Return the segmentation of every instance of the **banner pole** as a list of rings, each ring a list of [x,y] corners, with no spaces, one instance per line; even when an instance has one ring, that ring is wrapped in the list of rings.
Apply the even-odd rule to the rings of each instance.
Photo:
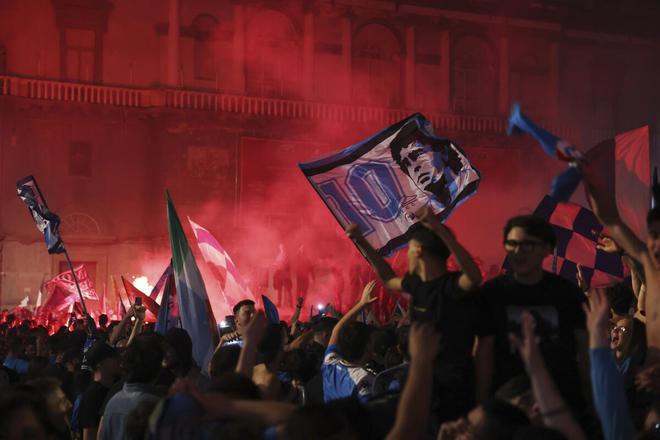
[[[64,247],[64,254],[67,262],[75,283],[76,288],[80,298],[82,307],[85,314],[86,315],[88,315],[88,313],[84,299],[80,289],[78,281],[71,261],[67,250]]]

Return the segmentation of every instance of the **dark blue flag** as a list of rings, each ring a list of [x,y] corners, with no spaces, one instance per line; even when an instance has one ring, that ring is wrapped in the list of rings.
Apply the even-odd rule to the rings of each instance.
[[[170,328],[179,327],[178,308],[176,302],[176,290],[174,276],[172,270],[172,264],[170,263],[161,277],[159,284],[164,280],[163,292],[155,326],[155,332],[165,335]]]
[[[508,135],[516,133],[527,133],[536,139],[547,154],[569,163],[569,167],[553,179],[550,195],[556,199],[565,202],[569,200],[582,179],[582,171],[577,167],[577,163],[583,159],[583,155],[577,148],[533,123],[531,119],[524,115],[521,111],[519,103],[514,103],[509,118],[509,124],[507,130]]]
[[[27,206],[40,232],[44,235],[44,239],[49,253],[54,254],[66,252],[58,230],[61,219],[55,214],[50,212],[44,199],[33,176],[27,176],[17,182],[17,189],[18,195],[24,202]]]
[[[264,310],[269,323],[275,324],[279,324],[280,320],[278,310],[274,303],[266,296],[262,294],[262,299],[264,306]]]

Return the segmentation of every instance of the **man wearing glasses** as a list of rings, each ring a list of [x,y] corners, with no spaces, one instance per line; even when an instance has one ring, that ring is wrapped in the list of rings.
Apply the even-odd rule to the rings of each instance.
[[[523,310],[529,310],[536,318],[537,331],[543,326],[543,332],[538,331],[542,352],[548,367],[565,399],[572,407],[583,404],[577,358],[578,353],[586,357],[587,349],[584,317],[581,307],[584,295],[578,286],[552,273],[543,270],[543,260],[552,254],[556,243],[554,231],[546,220],[532,216],[518,216],[509,220],[504,229],[503,246],[510,262],[511,271],[487,281],[482,287],[480,296],[481,306],[475,362],[477,369],[477,399],[481,402],[509,380],[525,372],[519,357],[509,342],[509,333],[519,331],[520,315]]]

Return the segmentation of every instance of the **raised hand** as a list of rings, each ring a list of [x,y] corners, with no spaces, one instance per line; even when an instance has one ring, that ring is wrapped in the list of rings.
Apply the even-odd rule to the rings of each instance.
[[[132,308],[133,308],[133,311],[135,318],[141,321],[144,321],[146,313],[146,306],[142,305],[136,305],[134,304]]]
[[[357,240],[363,238],[362,232],[360,230],[359,226],[356,224],[350,224],[345,230],[346,235],[352,240]]]
[[[529,372],[538,366],[540,361],[542,361],[542,357],[536,338],[534,330],[535,326],[535,322],[533,316],[527,311],[523,311],[521,318],[521,335],[519,335],[512,333],[509,337],[512,344],[518,352],[528,372]]]
[[[598,239],[596,248],[605,251],[603,252],[612,253],[621,253],[623,249],[620,247],[613,238],[603,233],[599,233],[596,231],[591,231],[596,235]]]
[[[608,347],[610,308],[604,289],[593,289],[588,296],[589,304],[583,304],[583,309],[587,319],[587,328],[589,332],[590,342],[590,348]]]
[[[415,215],[419,220],[422,225],[427,228],[435,231],[440,230],[446,230],[446,228],[438,218],[428,206],[425,206],[416,211]]]
[[[577,266],[576,278],[579,288],[584,292],[586,292],[589,288],[589,286],[586,281],[584,277],[584,275],[582,271],[583,266],[582,265],[578,263]]]
[[[264,313],[263,312],[259,312],[254,315],[252,320],[245,326],[242,332],[243,339],[247,342],[249,340],[254,342],[259,343],[265,332],[268,323]]]
[[[642,389],[653,393],[654,394],[660,394],[660,362],[646,368],[637,374],[635,378],[635,383],[638,389]]]
[[[377,297],[373,297],[371,296],[373,292],[376,282],[375,280],[372,280],[364,287],[362,295],[360,300],[360,304],[364,305],[368,305],[374,302],[378,299]]]

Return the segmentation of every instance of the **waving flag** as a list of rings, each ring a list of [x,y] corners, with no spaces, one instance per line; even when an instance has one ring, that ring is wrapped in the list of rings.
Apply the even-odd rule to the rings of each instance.
[[[651,186],[651,173],[649,139],[649,132],[648,125],[617,135],[598,144],[586,152],[586,157],[596,180],[606,193],[613,194],[623,221],[640,237],[645,237],[646,231],[646,217],[649,207],[649,194]]]
[[[50,212],[44,199],[33,176],[27,176],[17,182],[17,189],[18,195],[27,206],[40,232],[44,235],[44,239],[49,253],[54,254],[61,253],[65,251],[58,229],[59,228],[60,220],[56,214]]]
[[[279,314],[278,310],[276,306],[266,295],[262,295],[262,300],[264,307],[264,311],[269,323],[274,324],[279,324],[280,322]]]
[[[362,233],[374,248],[384,255],[389,255],[407,243],[409,232],[418,222],[414,214],[421,207],[428,206],[443,220],[449,217],[454,208],[464,201],[476,191],[480,178],[478,170],[471,165],[462,149],[452,141],[435,135],[429,122],[420,114],[415,114],[395,124],[372,137],[331,155],[312,162],[298,164],[302,171],[343,228],[353,223],[358,224]]]
[[[210,268],[213,274],[219,283],[226,302],[229,309],[242,300],[249,299],[256,302],[256,299],[245,282],[233,261],[227,252],[209,231],[188,218],[188,220],[194,233],[199,248],[204,259]]]
[[[160,304],[163,293],[163,288],[167,279],[171,275],[172,271],[171,260],[170,262],[160,277],[151,291],[149,295],[152,299],[156,301],[156,303]]]
[[[519,103],[515,103],[512,107],[507,130],[508,135],[515,133],[527,133],[536,139],[548,155],[555,157],[562,161],[569,162],[569,166],[553,180],[550,195],[555,198],[561,201],[568,201],[581,181],[582,173],[576,164],[585,157],[579,150],[569,143],[548,132],[535,124],[521,112]]]
[[[153,321],[158,315],[159,310],[159,306],[154,299],[149,296],[133,285],[130,281],[126,280],[122,275],[121,277],[122,282],[129,298],[134,304],[137,297],[141,298],[142,302],[145,306],[147,310],[151,315],[147,317],[149,321]]]
[[[70,271],[68,271],[58,275],[45,283],[44,287],[46,294],[46,298],[43,305],[43,309],[52,309],[58,311],[62,310],[79,300],[78,294],[73,277]],[[83,297],[92,300],[98,300],[93,284],[83,264],[74,269],[81,291]]]
[[[534,215],[548,220],[554,230],[557,240],[556,253],[557,257],[555,273],[574,283],[576,282],[577,264],[581,264],[583,274],[588,285],[592,287],[600,287],[614,284],[623,280],[624,276],[624,268],[619,254],[610,254],[596,248],[598,235],[603,229],[593,213],[589,210],[577,204],[560,202],[549,196],[545,196],[534,212]],[[550,270],[551,263],[549,259],[545,265],[545,269]],[[509,267],[507,262],[504,267]]]
[[[216,323],[206,291],[205,285],[185,236],[183,229],[169,194],[167,192],[167,207],[169,231],[172,255],[172,264],[176,288],[180,322],[182,327],[188,332],[193,342],[193,357],[202,370],[207,371],[212,354],[219,341]]]
[[[163,335],[171,328],[180,326],[179,317],[174,276],[171,269],[171,262],[167,272],[167,276],[164,285],[161,303],[155,327],[155,331]]]

